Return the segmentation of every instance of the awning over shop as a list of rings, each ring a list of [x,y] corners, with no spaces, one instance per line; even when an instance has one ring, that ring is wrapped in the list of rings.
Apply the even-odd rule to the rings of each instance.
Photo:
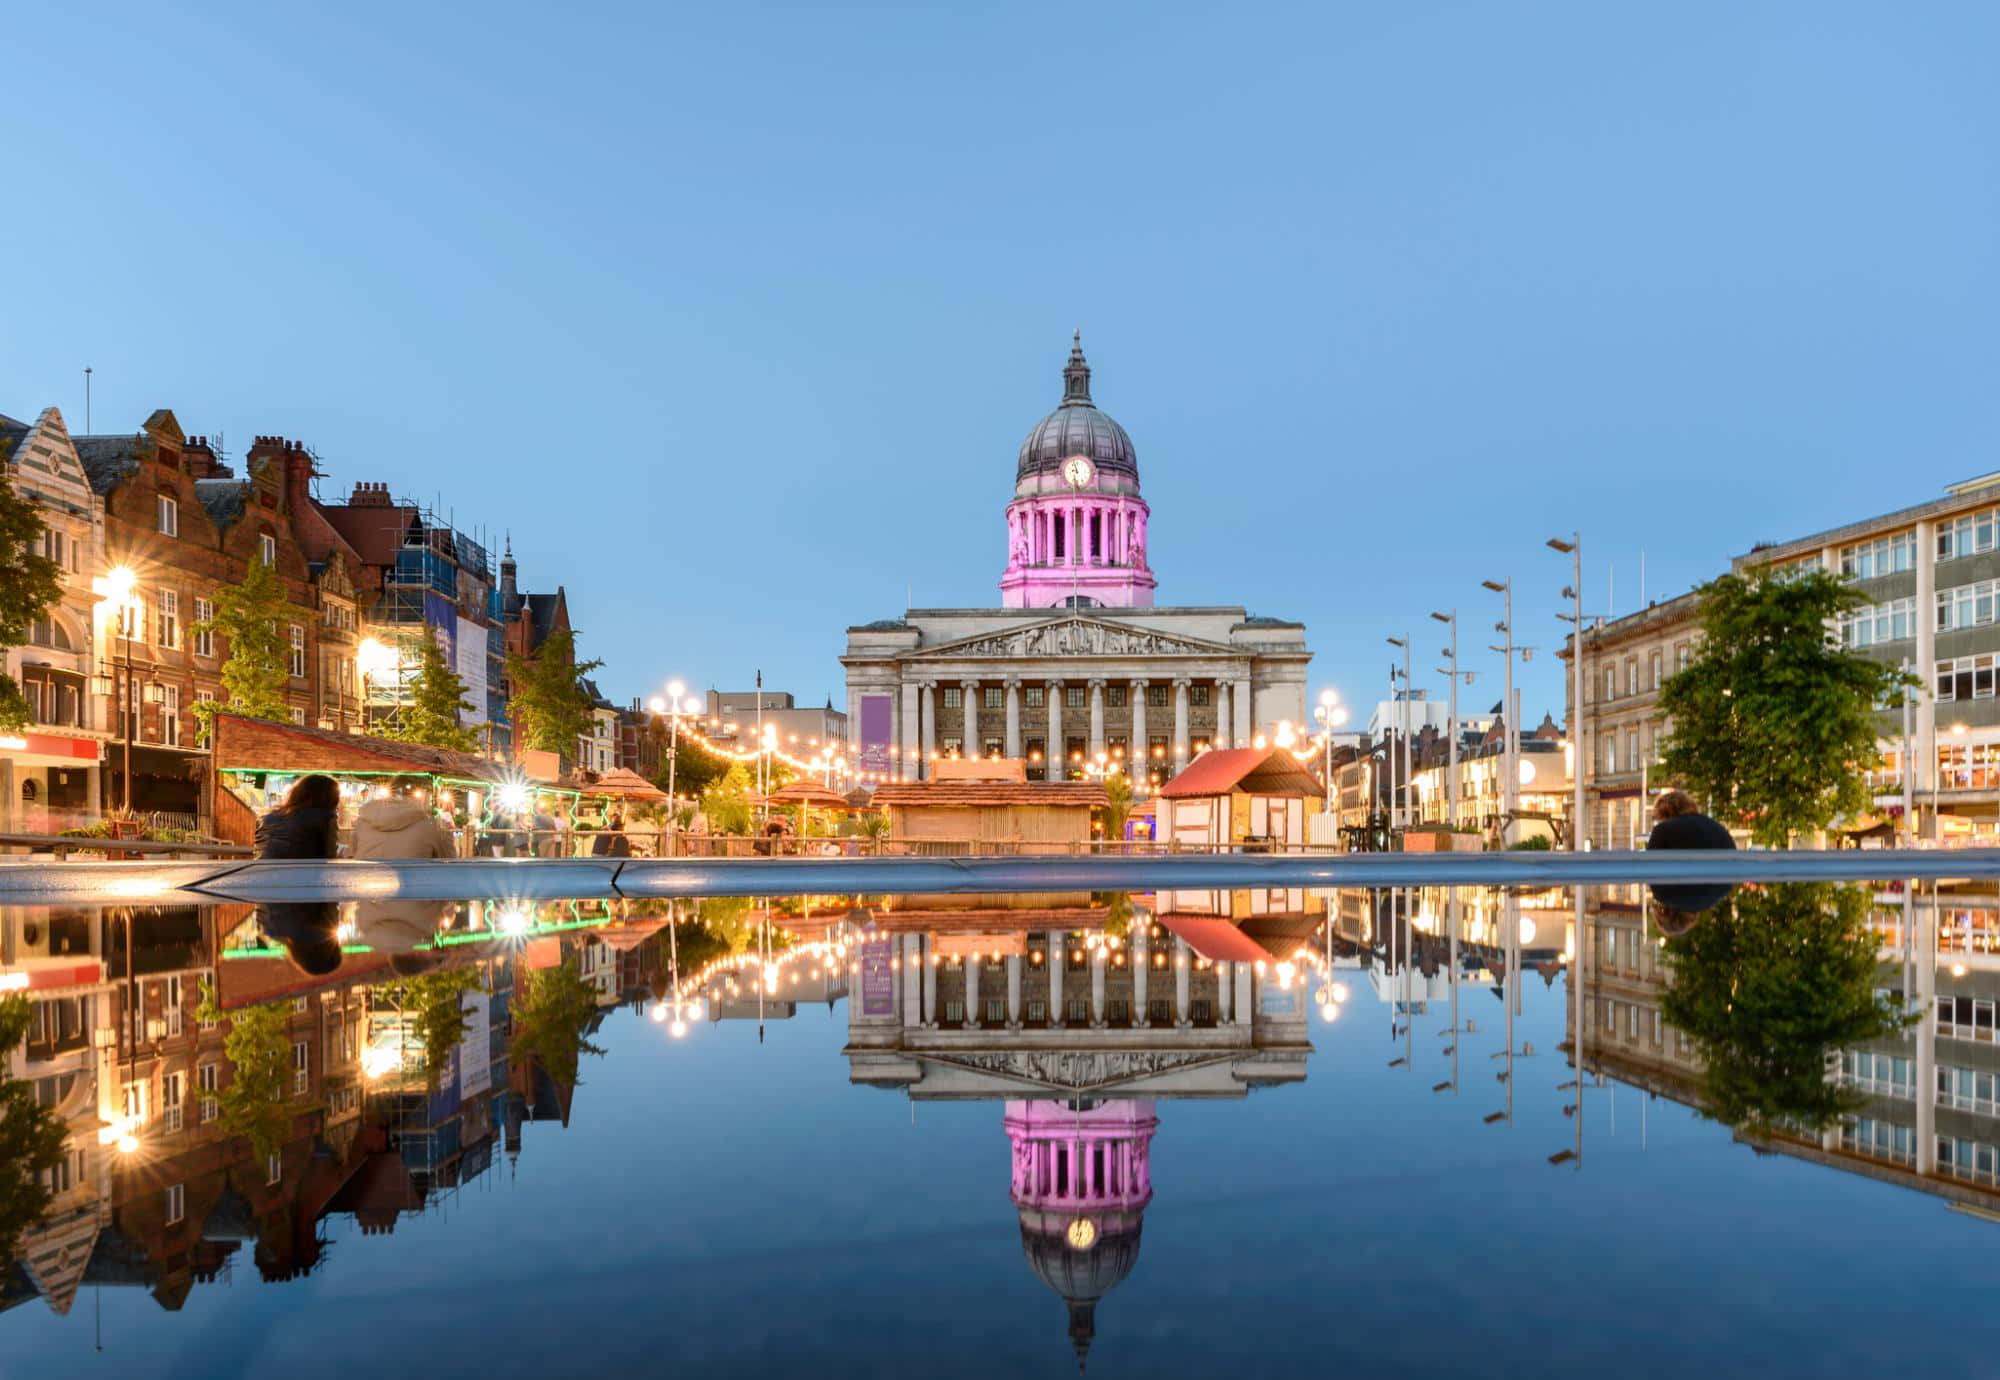
[[[1200,957],[1213,961],[1249,962],[1272,961],[1272,955],[1228,920],[1218,917],[1168,913],[1156,915],[1157,921],[1178,937],[1186,941]]]

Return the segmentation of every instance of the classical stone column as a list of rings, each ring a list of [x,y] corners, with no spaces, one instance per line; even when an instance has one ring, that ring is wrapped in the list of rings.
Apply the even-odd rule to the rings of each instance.
[[[922,985],[925,1027],[931,1029],[937,1028],[939,1017],[937,1002],[937,975],[938,967],[933,953],[920,953],[919,961],[922,972]]]
[[[975,1029],[980,1025],[979,986],[980,960],[977,955],[968,953],[964,960],[964,1000],[966,1028]]]
[[[915,780],[919,778],[915,760],[911,755],[920,740],[921,692],[919,684],[913,681],[904,681],[900,687],[902,704],[899,719],[900,728],[895,745],[894,777],[898,780]]]
[[[913,934],[901,935],[900,953],[902,1004],[902,1023],[905,1028],[919,1028],[922,1024],[921,997],[921,972],[922,959],[920,937]]]
[[[1150,922],[1143,918],[1135,917],[1136,923],[1130,927],[1129,951],[1133,981],[1133,1012],[1135,1023],[1140,1028],[1148,1027],[1149,942]]]
[[[1045,751],[1045,780],[1051,782],[1065,779],[1066,757],[1062,733],[1062,699],[1064,684],[1061,680],[1051,680],[1046,683],[1048,722],[1048,733]]]
[[[1233,970],[1236,965],[1232,962],[1219,960],[1214,965],[1217,995],[1215,1011],[1218,1026],[1230,1023],[1233,991]]]
[[[1103,1028],[1106,1023],[1106,988],[1108,960],[1104,951],[1092,949],[1091,962],[1091,1028]]]
[[[1007,986],[1007,1025],[1009,1030],[1020,1030],[1022,1021],[1022,974],[1023,960],[1020,954],[1007,956],[1005,963]]]
[[[1020,715],[1020,683],[1018,677],[1009,677],[1005,683],[1005,752],[1009,758],[1020,758],[1023,754]]]
[[[1256,731],[1252,689],[1250,677],[1246,674],[1238,679],[1231,697],[1235,724],[1234,736],[1238,746],[1249,746]]]
[[[1063,975],[1067,960],[1067,947],[1066,936],[1057,930],[1046,933],[1046,968],[1048,988],[1049,1028],[1061,1028],[1065,1024],[1063,998]]]
[[[1190,1023],[1191,960],[1188,946],[1185,940],[1176,935],[1175,942],[1175,994],[1176,1012],[1175,1023],[1178,1028],[1187,1028]]]
[[[1131,701],[1131,728],[1128,743],[1127,769],[1137,781],[1144,783],[1150,764],[1146,717],[1149,682],[1142,679],[1131,681],[1128,690]]]
[[[1235,964],[1235,996],[1232,1003],[1233,1019],[1237,1025],[1248,1026],[1252,1024],[1254,1015],[1254,1001],[1252,984],[1253,970],[1249,964]]]
[[[1094,678],[1089,681],[1090,739],[1089,751],[1092,761],[1105,750],[1104,719],[1104,693],[1105,681],[1101,678]]]
[[[977,759],[983,755],[983,747],[978,730],[978,700],[980,686],[978,681],[963,681],[961,687],[963,720],[962,733],[962,755],[967,759]]]
[[[1185,765],[1191,755],[1189,724],[1189,678],[1177,677],[1174,681],[1174,703],[1175,721],[1173,751],[1174,757],[1173,770],[1177,771]]]
[[[936,749],[937,707],[937,682],[925,681],[922,685],[921,720],[920,777],[928,780],[933,774],[932,765],[933,755]]]
[[[1232,740],[1232,717],[1230,711],[1229,685],[1218,678],[1214,685],[1211,694],[1216,720],[1216,727],[1212,742],[1217,749],[1228,749],[1235,745]]]

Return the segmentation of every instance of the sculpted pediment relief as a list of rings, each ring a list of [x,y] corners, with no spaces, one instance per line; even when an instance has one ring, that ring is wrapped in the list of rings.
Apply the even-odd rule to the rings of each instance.
[[[1048,620],[923,650],[917,658],[1016,658],[1078,656],[1243,655],[1239,648],[1140,626],[1131,626],[1075,617]]]
[[[1006,1078],[1038,1087],[1076,1092],[1104,1090],[1143,1078],[1243,1058],[1243,1052],[1114,1050],[1028,1050],[924,1054],[925,1060]]]

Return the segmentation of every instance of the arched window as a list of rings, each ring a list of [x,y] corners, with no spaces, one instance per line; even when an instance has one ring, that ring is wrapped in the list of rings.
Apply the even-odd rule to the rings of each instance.
[[[73,651],[74,646],[67,632],[61,624],[44,617],[30,625],[29,640],[32,645],[63,651]]]

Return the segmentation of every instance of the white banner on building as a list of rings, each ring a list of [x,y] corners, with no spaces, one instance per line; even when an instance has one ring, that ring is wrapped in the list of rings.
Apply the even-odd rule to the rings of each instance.
[[[470,711],[461,711],[460,717],[462,725],[473,726],[487,722],[487,684],[486,631],[482,625],[460,616],[457,620],[456,653],[456,670],[465,686],[465,698],[474,708]]]
[[[482,991],[471,991],[462,994],[461,1007],[466,1014],[465,1034],[458,1048],[459,1095],[462,1101],[471,1099],[489,1090],[491,1086],[491,1068],[489,995]]]

